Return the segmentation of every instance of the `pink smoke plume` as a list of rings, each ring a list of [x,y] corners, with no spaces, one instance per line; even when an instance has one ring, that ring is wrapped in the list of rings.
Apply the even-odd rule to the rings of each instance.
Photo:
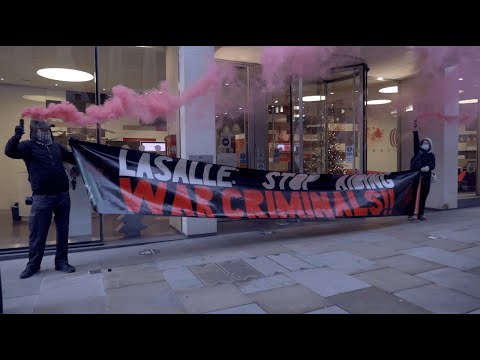
[[[428,118],[441,121],[451,121],[468,122],[477,117],[476,107],[460,105],[459,115],[447,115],[444,106],[445,102],[450,97],[456,98],[458,91],[460,100],[475,99],[480,98],[480,73],[478,69],[480,65],[480,47],[470,46],[412,46],[417,73],[410,82],[415,91],[413,95],[408,93],[400,94],[398,104],[403,107],[410,103],[417,113],[417,118]],[[451,75],[447,76],[446,69],[453,66]]]
[[[116,86],[112,88],[112,97],[102,105],[91,106],[87,108],[85,113],[78,111],[74,105],[68,102],[63,102],[60,104],[50,104],[47,108],[37,107],[29,107],[23,110],[22,117],[28,117],[34,119],[38,119],[59,118],[69,123],[73,123],[81,125],[90,125],[126,117],[140,119],[145,123],[151,123],[159,117],[164,117],[182,106],[203,95],[218,88],[222,72],[218,67],[213,66],[195,85],[187,89],[179,96],[170,94],[168,90],[168,83],[162,82],[159,89],[154,89],[147,91],[142,95],[138,94],[133,90],[121,85]]]
[[[324,76],[330,69],[329,63],[333,58],[336,48],[335,46],[272,46],[264,49],[261,60],[262,66],[262,76],[265,83],[266,89],[270,91],[283,86],[287,83],[292,75],[300,76],[308,80]]]
[[[179,96],[170,94],[166,82],[162,83],[158,89],[153,89],[140,94],[122,85],[113,87],[111,98],[102,105],[88,107],[85,113],[79,112],[72,103],[50,104],[48,108],[30,107],[23,110],[22,116],[38,119],[59,118],[67,122],[83,125],[89,125],[118,119],[124,117],[140,119],[145,123],[150,123],[159,117],[164,117],[184,105],[211,92],[216,91],[216,108],[221,109],[234,108],[241,97],[247,100],[245,93],[245,81],[231,65],[217,65],[209,71],[192,87],[187,89]],[[417,113],[417,118],[427,117],[441,121],[468,121],[476,116],[475,111],[467,112],[468,105],[462,108],[462,112],[457,116],[444,113],[443,103],[447,93],[452,86],[452,79],[445,79],[445,66],[457,65],[457,72],[464,80],[460,81],[462,89],[461,99],[480,98],[480,82],[478,68],[480,64],[480,47],[417,46],[411,47],[416,65],[417,73],[415,77],[409,80],[415,90],[414,95],[401,90],[393,105],[400,110],[411,104]],[[257,76],[249,79],[250,93],[261,96],[274,91],[287,89],[291,76],[299,76],[307,81],[325,78],[333,67],[345,65],[350,61],[355,52],[361,53],[359,47],[311,46],[273,46],[264,48],[261,58],[262,71]],[[341,51],[349,54],[342,58]],[[243,106],[237,106],[236,110],[243,110]]]

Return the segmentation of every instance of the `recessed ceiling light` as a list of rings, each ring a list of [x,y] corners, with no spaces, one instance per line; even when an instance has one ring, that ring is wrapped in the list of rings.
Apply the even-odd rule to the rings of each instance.
[[[393,86],[389,87],[386,87],[379,90],[380,93],[398,93],[398,86]]]
[[[408,112],[414,111],[413,110],[413,105],[409,105],[407,106],[405,111]]]
[[[242,107],[239,107],[239,110],[242,110]]]
[[[106,89],[104,88],[101,90],[106,91]]]
[[[377,80],[382,81],[385,79],[382,77],[377,77]]]
[[[72,69],[60,68],[45,68],[37,71],[37,74],[43,77],[50,79],[62,81],[75,82],[84,82],[92,80],[94,76],[86,72],[81,71]]]
[[[229,86],[229,83],[225,83],[225,86]]]
[[[278,100],[275,100],[274,103],[278,103]]]
[[[334,95],[334,92],[330,92],[331,95]]]
[[[393,110],[393,112],[392,110],[390,114],[395,115],[393,114],[397,114],[397,110]]]
[[[226,115],[229,113],[225,112],[225,116]]]
[[[1,80],[2,81],[5,79],[2,77]]]
[[[56,84],[55,82],[55,86],[58,86],[57,82]]]
[[[38,95],[23,95],[22,98],[33,101],[46,103],[46,100],[60,101],[64,101],[65,99],[61,97],[54,96]]]
[[[378,99],[376,100],[369,100],[367,101],[367,105],[377,105],[386,104],[391,102],[391,100],[385,99]]]
[[[321,95],[323,96],[317,95],[313,95],[315,96],[306,96],[302,97],[302,100],[305,102],[309,102],[322,101],[326,99],[325,96]]]
[[[461,100],[460,99],[459,104],[467,104],[478,103],[478,99],[467,99],[465,100]]]
[[[464,79],[462,78],[457,79],[461,81]]]
[[[463,93],[465,91],[463,90],[459,90],[459,94]]]

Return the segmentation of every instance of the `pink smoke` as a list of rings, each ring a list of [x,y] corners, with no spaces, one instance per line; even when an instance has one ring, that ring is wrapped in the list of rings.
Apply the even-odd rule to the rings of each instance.
[[[467,122],[477,117],[477,110],[460,104],[460,114],[455,116],[445,114],[444,103],[452,93],[460,92],[459,96],[460,100],[471,99],[478,99],[480,95],[480,73],[478,69],[480,65],[480,47],[468,46],[417,46],[413,48],[417,74],[411,81],[411,85],[415,90],[415,94],[400,94],[398,104],[403,107],[410,103],[417,112],[417,118],[428,118],[441,121],[454,121]],[[446,76],[445,69],[451,66],[456,66],[452,76]]]
[[[60,104],[50,104],[47,108],[37,107],[29,107],[23,110],[22,116],[37,119],[59,118],[67,122],[82,125],[90,125],[107,121],[114,120],[124,117],[139,119],[146,123],[151,123],[159,117],[164,117],[195,99],[208,93],[215,90],[219,86],[221,77],[219,69],[213,66],[195,85],[188,89],[187,88],[181,96],[171,95],[168,91],[168,86],[166,82],[162,82],[159,89],[154,89],[147,91],[142,95],[138,94],[133,90],[121,85],[116,86],[112,88],[112,97],[102,105],[91,106],[87,108],[85,113],[78,111],[74,105],[68,102],[63,102]]]
[[[286,85],[289,81],[291,76],[295,75],[300,76],[307,80],[311,80],[314,78],[320,78],[327,74],[330,69],[329,63],[332,59],[336,49],[334,46],[272,46],[264,49],[261,60],[262,66],[262,75],[267,90],[272,91]]]
[[[216,104],[218,109],[235,107],[240,98],[248,100],[245,94],[245,79],[241,78],[231,65],[217,65],[208,71],[193,87],[186,89],[180,96],[169,94],[167,82],[163,82],[158,89],[153,89],[140,94],[122,85],[114,86],[111,98],[102,105],[88,107],[85,113],[79,112],[71,103],[51,104],[46,109],[41,107],[30,107],[23,110],[22,116],[38,119],[59,118],[67,122],[83,125],[89,125],[118,119],[124,117],[140,119],[145,123],[150,123],[159,117],[164,117],[183,106],[215,90],[217,95]],[[460,98],[480,98],[480,82],[478,68],[480,64],[480,47],[452,47],[418,46],[412,48],[418,74],[410,80],[415,90],[414,96],[400,91],[393,105],[400,110],[412,104],[419,118],[426,117],[443,121],[467,121],[477,115],[467,112],[465,106],[459,116],[444,115],[443,104],[447,90],[453,86],[451,80],[445,79],[444,67],[457,64],[459,76],[464,77],[460,84],[464,92]],[[347,57],[343,60],[337,56],[339,52],[350,51],[350,56],[356,52],[360,53],[359,47],[347,48],[328,46],[275,46],[265,47],[261,57],[262,71],[255,77],[249,79],[250,93],[260,96],[287,88],[292,76],[299,76],[308,81],[320,79],[328,75],[332,67],[346,65]]]

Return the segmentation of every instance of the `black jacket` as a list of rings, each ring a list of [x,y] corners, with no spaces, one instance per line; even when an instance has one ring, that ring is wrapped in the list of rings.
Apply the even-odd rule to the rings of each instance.
[[[432,151],[433,147],[432,141],[430,138],[426,138],[421,141],[426,140],[430,142],[430,148],[428,152],[420,148],[420,143],[418,134],[418,130],[413,132],[414,138],[414,155],[411,160],[410,165],[410,170],[420,170],[422,167],[427,166],[429,167],[429,171],[421,174],[427,176],[431,176],[431,171],[435,169],[435,157]]]
[[[19,137],[13,136],[7,143],[5,147],[5,155],[14,159],[23,159],[26,165],[29,176],[28,180],[31,184],[32,191],[33,195],[57,194],[57,193],[69,191],[69,180],[62,162],[75,164],[73,153],[69,151],[63,146],[54,142],[50,146],[42,145],[32,140],[20,141]]]

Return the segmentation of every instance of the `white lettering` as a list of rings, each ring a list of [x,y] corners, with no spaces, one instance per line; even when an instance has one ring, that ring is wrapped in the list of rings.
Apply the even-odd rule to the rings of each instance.
[[[182,179],[182,183],[189,184],[189,180],[186,173],[186,169],[187,161],[184,159],[180,159],[175,167],[175,168],[172,181],[175,182],[179,182],[180,179]]]
[[[266,174],[266,176],[267,182],[263,182],[262,184],[265,188],[270,190],[274,188],[275,186],[275,181],[273,177],[282,175],[278,172],[270,172]]]
[[[366,189],[375,189],[394,188],[395,185],[393,179],[385,179],[385,176],[391,173],[385,173],[383,174],[357,175],[344,175],[337,179],[336,184],[336,190],[361,190]]]
[[[161,174],[155,174],[154,177],[159,180],[162,181],[168,181],[170,180],[172,175],[170,170],[169,169],[164,163],[165,162],[169,162],[173,161],[173,159],[169,157],[165,156],[157,156],[154,161],[155,164],[159,170],[160,170]]]
[[[308,178],[308,175],[306,174],[297,174],[289,183],[289,185],[290,189],[295,190],[300,190],[301,187],[303,182]]]
[[[320,178],[320,175],[309,175],[307,179],[303,182],[302,187],[303,190],[308,190],[308,183],[313,182]]]
[[[385,179],[385,177],[386,175],[390,175],[390,173],[385,173],[385,174],[381,174],[380,177],[381,183],[387,188],[394,188],[394,183],[392,179]]]
[[[146,175],[148,179],[153,179],[153,173],[150,164],[150,154],[148,153],[143,153],[138,163],[137,171],[136,176],[137,178],[141,178],[145,175]]]
[[[195,173],[198,162],[192,160],[189,171],[189,176],[190,184],[203,185],[203,182],[201,178],[199,179],[195,177]]]
[[[232,187],[232,185],[231,181],[224,181],[224,178],[229,177],[231,174],[230,170],[231,171],[235,171],[236,169],[235,167],[225,166],[221,166],[217,174],[217,182],[218,186],[227,187]]]
[[[352,185],[355,190],[361,190],[365,188],[363,181],[365,179],[365,175],[356,175],[358,176],[354,176],[352,180]]]
[[[285,187],[284,185],[286,180],[290,177],[293,177],[297,174],[291,173],[283,173],[282,176],[283,176],[282,181],[281,179],[279,186],[280,184],[280,189],[283,190],[285,189]]]
[[[213,165],[211,164],[206,164],[205,168],[204,169],[203,179],[204,185],[211,186],[217,186],[216,181],[214,180],[209,179],[209,174],[210,170]]]
[[[336,184],[336,190],[347,190],[349,189],[346,184],[346,180],[348,177],[348,175],[344,175],[337,179]]]
[[[123,149],[120,150],[119,161],[119,176],[122,176],[135,177],[136,174],[134,170],[131,170],[127,168],[126,159],[128,151],[129,150]]]

